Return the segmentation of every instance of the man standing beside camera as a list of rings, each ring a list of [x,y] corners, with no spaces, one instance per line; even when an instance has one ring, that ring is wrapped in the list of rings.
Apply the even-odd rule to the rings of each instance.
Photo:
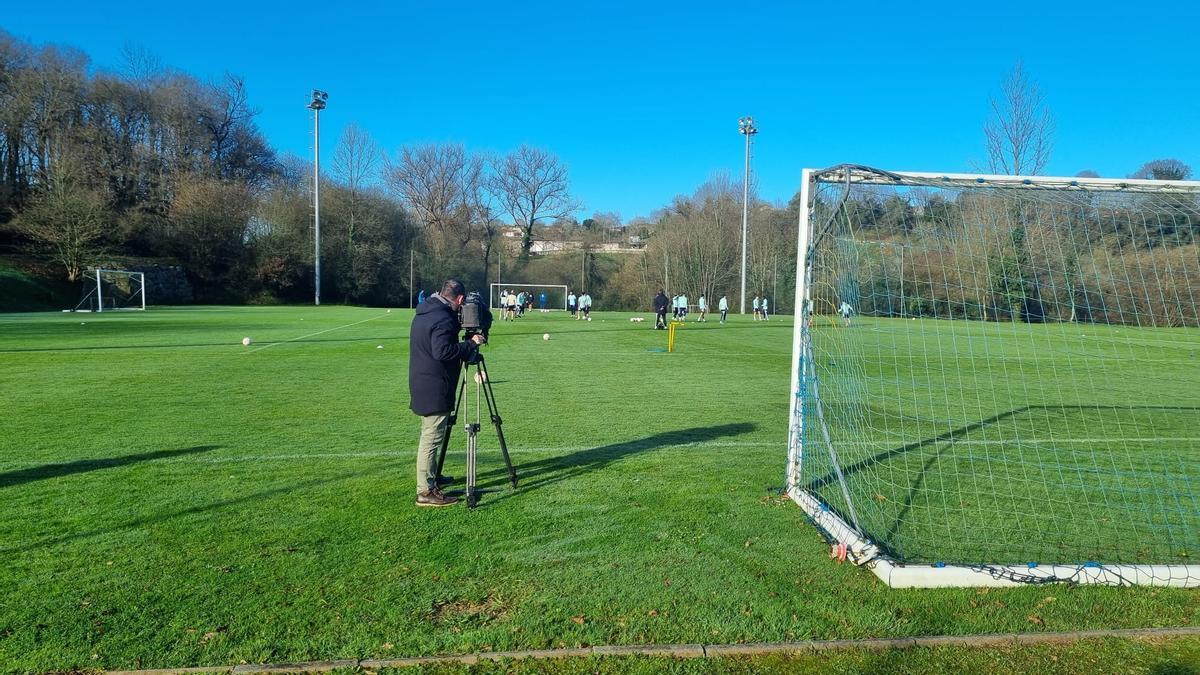
[[[483,335],[474,335],[467,340],[459,341],[460,322],[457,314],[465,299],[465,288],[458,280],[446,280],[440,292],[432,295],[417,308],[410,332],[410,360],[409,367],[410,409],[421,418],[421,430],[417,458],[417,506],[446,506],[454,504],[458,500],[441,492],[439,482],[450,482],[436,475],[436,460],[445,436],[450,413],[454,407],[457,384],[463,361],[470,357],[484,341]]]

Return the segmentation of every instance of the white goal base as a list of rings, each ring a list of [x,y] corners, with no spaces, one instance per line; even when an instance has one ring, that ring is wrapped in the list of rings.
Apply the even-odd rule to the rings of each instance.
[[[876,546],[863,538],[846,522],[807,491],[791,487],[787,493],[808,515],[819,528],[837,543],[846,546],[846,560],[869,569],[891,588],[1006,587],[1043,583],[1067,583],[1120,586],[1200,587],[1200,565],[1131,565],[1091,563],[1069,565],[1057,564],[1004,565],[982,564],[975,565],[945,564],[903,565],[882,555]]]

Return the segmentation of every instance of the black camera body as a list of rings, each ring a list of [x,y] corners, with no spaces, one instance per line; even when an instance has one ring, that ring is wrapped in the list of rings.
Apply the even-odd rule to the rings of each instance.
[[[460,321],[465,334],[465,340],[477,335],[481,335],[486,344],[493,319],[492,315],[486,301],[482,298],[478,292],[471,292],[466,296],[460,310]],[[472,356],[472,362],[477,359],[477,351]]]

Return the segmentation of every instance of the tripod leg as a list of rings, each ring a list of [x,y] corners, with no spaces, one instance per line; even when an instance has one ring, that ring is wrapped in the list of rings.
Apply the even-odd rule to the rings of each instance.
[[[503,458],[508,472],[510,483],[513,488],[517,487],[518,478],[510,457],[502,429],[502,420],[499,414],[498,407],[484,361],[480,359],[479,368],[483,374],[483,381],[484,391],[491,419],[496,429]]]
[[[478,424],[467,424],[468,441],[467,464],[466,491],[466,501],[468,508],[474,508],[478,501],[478,494],[476,488],[476,469]]]
[[[445,458],[450,440],[451,432],[456,425],[459,412],[462,407],[463,398],[465,393],[467,374],[467,365],[463,364],[462,373],[460,379],[459,391],[456,400],[454,409],[451,412],[447,424],[447,428],[443,438],[436,466],[435,476],[441,476]]]

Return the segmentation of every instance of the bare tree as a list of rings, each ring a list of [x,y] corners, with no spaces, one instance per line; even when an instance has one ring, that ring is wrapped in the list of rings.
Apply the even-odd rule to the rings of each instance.
[[[334,177],[342,182],[352,191],[361,191],[367,186],[380,165],[381,153],[378,145],[368,133],[353,122],[344,130],[334,154],[332,170]]]
[[[55,260],[64,267],[68,280],[75,281],[80,277],[88,256],[95,253],[104,234],[108,216],[103,198],[96,193],[81,187],[72,172],[65,167],[66,162],[56,162],[49,171],[45,181],[17,221],[18,230],[32,241],[36,247],[51,250]]]
[[[356,124],[351,124],[344,131],[334,153],[332,172],[334,178],[344,184],[348,191],[347,208],[347,243],[349,250],[353,250],[355,228],[363,200],[363,194],[376,172],[380,163],[381,155],[379,147],[369,134],[364,131]]]
[[[1052,116],[1037,85],[1026,77],[1022,65],[1019,61],[1009,76],[1001,85],[1001,99],[991,99],[991,116],[984,125],[989,169],[993,174],[1035,175],[1041,172],[1048,163],[1052,148],[1054,124]]]
[[[426,229],[438,233],[445,239],[456,240],[460,247],[472,241],[474,225],[471,208],[483,180],[483,158],[468,155],[462,145],[444,144],[427,144],[401,147],[398,158],[385,169],[385,184],[415,214]],[[435,245],[441,245],[435,237]]]
[[[200,174],[182,175],[172,203],[170,216],[173,227],[173,253],[185,263],[193,275],[205,284],[215,285],[237,265],[246,251],[245,244],[248,224],[254,208],[254,199],[249,186],[243,182],[224,180]]]
[[[166,69],[158,55],[151,51],[143,45],[127,41],[122,46],[119,53],[120,61],[120,72],[122,76],[133,84],[143,87],[149,87]]]
[[[532,246],[533,229],[539,220],[564,217],[580,209],[582,205],[570,195],[567,168],[552,153],[522,144],[520,148],[494,163],[494,172],[489,184],[491,190],[517,226],[522,227],[522,253],[527,256]]]
[[[1158,159],[1147,162],[1129,177],[1133,178],[1161,180],[1187,180],[1191,175],[1192,171],[1190,166],[1177,159]]]
[[[472,201],[472,218],[476,222],[481,234],[481,243],[483,250],[483,263],[484,271],[483,280],[485,284],[489,281],[492,254],[496,247],[500,228],[503,224],[498,217],[497,211],[489,193],[480,184]]]

